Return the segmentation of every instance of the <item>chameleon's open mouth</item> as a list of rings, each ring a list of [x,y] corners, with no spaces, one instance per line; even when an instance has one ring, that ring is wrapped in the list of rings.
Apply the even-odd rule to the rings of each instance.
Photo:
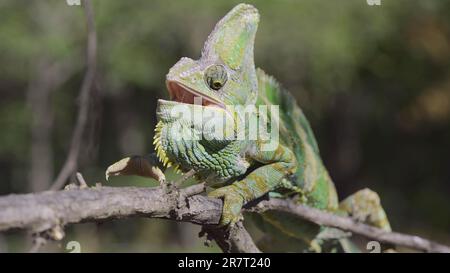
[[[221,103],[216,100],[205,95],[199,93],[192,89],[177,82],[173,81],[167,81],[167,88],[169,92],[171,100],[182,103],[191,104],[200,104],[200,101],[202,106],[209,106],[218,107],[226,110],[225,104]]]

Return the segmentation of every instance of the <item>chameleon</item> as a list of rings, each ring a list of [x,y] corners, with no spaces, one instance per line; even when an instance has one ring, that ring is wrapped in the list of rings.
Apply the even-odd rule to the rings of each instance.
[[[156,112],[158,120],[154,136],[155,151],[149,155],[127,157],[109,166],[105,177],[124,175],[136,175],[153,178],[165,184],[165,170],[170,167],[185,174],[193,169],[197,181],[206,183],[212,190],[207,193],[209,197],[223,199],[223,209],[219,225],[229,227],[242,220],[242,206],[263,197],[291,199],[305,205],[337,214],[348,216],[387,231],[392,230],[377,193],[367,188],[359,191],[339,202],[336,188],[321,158],[317,142],[308,120],[292,95],[281,86],[274,78],[254,65],[254,43],[260,17],[257,8],[248,4],[238,4],[219,21],[207,38],[198,61],[183,56],[169,71],[166,77],[166,85],[171,100],[159,99]],[[326,251],[326,245],[337,245],[341,251],[357,251],[343,231],[316,225],[283,212],[269,211],[252,217],[257,226],[266,234],[259,242],[261,249],[271,251]],[[249,115],[257,120],[263,130],[254,136],[255,127],[247,126]],[[277,106],[278,112],[265,114],[258,110],[260,106]],[[269,129],[278,130],[279,136],[274,146],[268,134]],[[202,113],[200,118],[195,118],[195,113]],[[256,111],[247,113],[248,108]]]

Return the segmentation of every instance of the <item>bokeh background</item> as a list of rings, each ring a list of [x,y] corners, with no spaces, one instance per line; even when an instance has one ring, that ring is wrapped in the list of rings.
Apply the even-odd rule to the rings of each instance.
[[[255,63],[274,76],[294,94],[310,121],[315,132],[323,158],[342,198],[361,188],[369,187],[378,192],[395,230],[424,236],[443,243],[450,242],[450,0],[381,0],[381,6],[369,6],[365,0],[330,1],[307,0],[285,1],[248,1],[259,9],[261,17],[255,48]],[[65,160],[78,108],[78,94],[85,70],[86,26],[83,7],[71,6],[60,0],[7,0],[0,3],[0,195],[47,190]],[[181,56],[198,57],[204,41],[216,22],[238,2],[234,1],[147,1],[93,0],[98,43],[98,69],[90,107],[89,119],[78,167],[90,185],[104,181],[104,170],[109,164],[127,155],[151,152],[157,98],[166,98],[165,73]],[[151,219],[126,219],[98,224],[84,224],[68,227],[66,238],[58,244],[47,245],[43,250],[66,252],[66,242],[79,241],[83,252],[127,252],[220,251],[217,247],[204,247],[202,239],[197,239],[198,226]],[[28,233],[15,231],[0,235],[0,252],[28,251],[30,240]],[[127,185],[156,186],[154,182],[134,177],[112,179],[108,184],[119,187]]]

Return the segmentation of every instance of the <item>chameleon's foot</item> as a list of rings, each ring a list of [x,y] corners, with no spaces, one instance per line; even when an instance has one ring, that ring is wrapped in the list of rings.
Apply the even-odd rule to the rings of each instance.
[[[385,212],[381,205],[379,197],[377,193],[367,188],[362,190],[361,190],[348,197],[339,204],[339,209],[346,212],[352,217],[357,220],[374,226],[382,229],[386,231],[391,231],[391,227]]]
[[[106,180],[111,176],[135,175],[139,176],[152,178],[156,180],[161,184],[165,184],[165,176],[163,172],[157,165],[157,161],[150,155],[148,156],[136,156],[128,157],[124,158],[117,162],[109,166],[105,172]]]
[[[231,186],[227,186],[215,190],[209,193],[208,196],[214,198],[219,198],[223,200],[223,209],[221,219],[219,225],[222,226],[227,226],[231,227],[235,225],[238,221],[242,220],[241,209],[244,201],[242,196]]]

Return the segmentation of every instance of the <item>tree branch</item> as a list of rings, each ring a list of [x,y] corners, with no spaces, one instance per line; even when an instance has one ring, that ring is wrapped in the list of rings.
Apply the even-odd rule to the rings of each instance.
[[[11,229],[30,229],[33,233],[46,235],[38,237],[46,237],[52,239],[61,239],[60,232],[53,232],[69,224],[101,221],[127,217],[141,217],[162,218],[210,226],[210,231],[215,233],[210,236],[214,238],[228,238],[234,248],[242,252],[255,252],[256,247],[248,234],[243,227],[236,229],[228,236],[224,229],[213,228],[220,220],[222,205],[221,201],[217,199],[210,199],[196,194],[204,191],[204,184],[198,184],[179,191],[165,187],[151,188],[123,187],[119,188],[109,187],[83,188],[71,184],[66,191],[50,191],[39,193],[15,195],[0,197],[0,231],[5,231]],[[228,248],[223,250],[228,252]]]
[[[95,78],[97,62],[97,37],[95,27],[94,14],[91,1],[89,0],[84,0],[83,4],[85,11],[87,30],[88,34],[87,37],[86,64],[87,68],[80,90],[80,95],[79,110],[75,127],[73,132],[68,155],[62,168],[50,189],[53,190],[57,190],[63,187],[67,180],[77,169],[79,152],[82,144],[82,140],[85,127],[88,120],[89,108],[89,103],[91,95],[90,93],[93,88]]]
[[[136,216],[158,218],[163,218],[200,224],[217,224],[220,218],[221,210],[221,204],[219,200],[207,199],[201,196],[193,196],[186,199],[184,204],[173,193],[161,187],[153,188],[121,187],[102,187],[91,188],[76,188],[60,191],[49,191],[38,193],[14,195],[10,195],[0,198],[0,232],[15,228],[30,229],[34,232],[42,232],[54,227],[83,222],[99,221],[111,219]],[[187,190],[181,190],[182,195]]]
[[[161,218],[187,222],[202,225],[210,238],[214,238],[224,252],[259,252],[253,241],[240,223],[227,234],[225,230],[213,227],[220,221],[222,209],[222,202],[217,199],[213,199],[198,195],[192,195],[204,191],[204,184],[200,184],[181,190],[177,190],[170,187],[144,188],[132,187],[110,187],[78,188],[61,191],[49,191],[40,193],[0,196],[0,232],[12,229],[30,229],[36,233],[48,232],[57,235],[49,237],[61,238],[59,230],[66,225],[84,222],[94,222],[126,217],[142,217]],[[418,237],[392,232],[385,232],[381,230],[355,221],[349,218],[338,216],[302,205],[297,205],[289,201],[277,199],[272,199],[267,201],[263,201],[249,210],[259,212],[270,210],[279,210],[291,213],[315,223],[338,228],[358,234],[378,241],[431,252],[450,252],[449,247]]]
[[[354,219],[340,216],[302,205],[295,204],[292,202],[280,199],[273,199],[261,202],[251,211],[261,212],[269,210],[274,210],[287,212],[295,215],[320,225],[338,228],[342,230],[349,231],[353,233],[358,234],[377,241],[411,248],[431,252],[439,252],[450,253],[450,248],[446,246],[434,242],[417,236],[408,235],[396,232],[387,232],[381,229],[355,221]]]
[[[228,231],[224,231],[224,230],[212,225],[204,225],[200,234],[206,233],[208,239],[214,239],[218,245],[224,253],[232,252],[230,253],[262,253],[255,244],[249,233],[246,230],[242,222],[238,222],[233,228]]]

